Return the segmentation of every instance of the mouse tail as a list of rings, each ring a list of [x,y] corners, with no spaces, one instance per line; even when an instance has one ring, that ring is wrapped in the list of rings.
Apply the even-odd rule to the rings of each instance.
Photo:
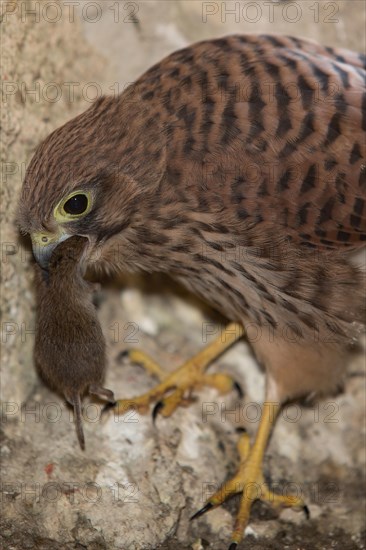
[[[81,401],[80,394],[74,395],[72,400],[74,411],[74,420],[76,432],[79,443],[82,450],[85,450],[85,441],[82,423],[82,416]]]

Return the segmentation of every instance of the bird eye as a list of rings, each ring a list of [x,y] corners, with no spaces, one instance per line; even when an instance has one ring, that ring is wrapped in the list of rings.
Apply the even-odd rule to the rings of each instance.
[[[72,215],[79,215],[83,213],[87,210],[88,206],[88,199],[87,195],[83,194],[75,194],[64,203],[63,208],[66,213]]]
[[[57,222],[62,223],[74,221],[81,217],[85,217],[89,212],[93,205],[93,195],[91,192],[78,190],[70,194],[61,200],[56,206],[54,210],[54,216]]]

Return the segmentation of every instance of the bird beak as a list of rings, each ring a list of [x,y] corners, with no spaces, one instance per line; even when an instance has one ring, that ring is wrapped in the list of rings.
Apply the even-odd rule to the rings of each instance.
[[[56,234],[45,232],[35,232],[31,234],[31,236],[33,253],[36,260],[40,267],[46,270],[48,269],[48,265],[52,254],[57,245],[69,238],[72,235],[64,233],[56,233]]]

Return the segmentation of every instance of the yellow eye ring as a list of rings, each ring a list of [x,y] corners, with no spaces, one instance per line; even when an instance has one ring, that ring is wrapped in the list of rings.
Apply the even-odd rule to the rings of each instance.
[[[83,217],[91,210],[92,204],[92,194],[87,191],[80,191],[75,191],[60,201],[54,210],[54,215],[55,219],[59,222],[63,222],[70,221]]]

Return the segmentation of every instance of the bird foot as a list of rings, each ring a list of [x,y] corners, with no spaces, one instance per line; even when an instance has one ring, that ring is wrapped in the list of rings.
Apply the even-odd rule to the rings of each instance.
[[[228,375],[220,373],[212,374],[206,374],[205,372],[210,363],[243,335],[243,326],[233,323],[227,327],[219,337],[203,350],[191,359],[187,361],[172,373],[167,373],[150,357],[140,350],[129,350],[126,354],[131,362],[142,365],[145,369],[161,381],[157,386],[144,394],[134,398],[117,400],[116,409],[117,414],[123,414],[132,408],[143,414],[147,412],[152,403],[156,403],[153,414],[154,419],[158,413],[165,417],[170,416],[178,406],[187,406],[192,400],[193,389],[208,386],[213,387],[223,394],[235,389],[241,394],[241,388]]]
[[[303,510],[307,518],[309,517],[309,511],[302,499],[295,495],[280,495],[273,492],[269,489],[264,479],[262,471],[261,457],[260,453],[256,452],[259,449],[254,446],[251,448],[248,434],[244,433],[241,437],[238,443],[238,449],[240,457],[240,466],[237,474],[231,479],[222,485],[220,489],[208,500],[202,508],[191,517],[191,520],[196,519],[208,511],[221,505],[222,503],[235,494],[241,493],[240,505],[230,543],[229,550],[235,549],[241,540],[245,529],[249,521],[251,508],[254,501],[260,500],[265,502],[277,510],[286,507],[291,507],[299,510]]]

